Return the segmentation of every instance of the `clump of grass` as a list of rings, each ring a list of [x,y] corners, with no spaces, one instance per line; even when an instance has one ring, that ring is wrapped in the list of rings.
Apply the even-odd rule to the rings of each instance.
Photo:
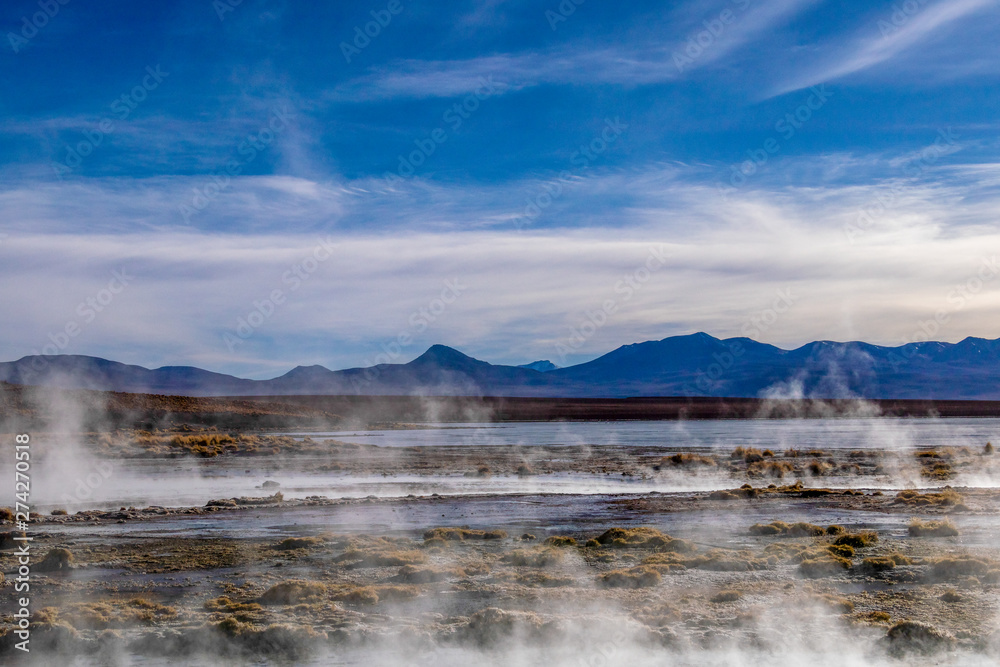
[[[43,560],[34,566],[34,569],[39,572],[46,572],[63,571],[71,569],[74,558],[71,552],[64,548],[54,548],[49,550]]]
[[[464,569],[458,568],[436,567],[418,567],[411,565],[406,565],[401,567],[396,577],[396,581],[412,584],[420,584],[433,583],[450,579],[464,577],[468,574]]]
[[[435,548],[444,548],[448,546],[449,542],[439,537],[433,537],[426,540],[422,543],[421,547],[426,549]]]
[[[894,569],[897,564],[894,559],[886,556],[878,556],[876,557],[869,557],[862,560],[861,567],[861,571],[871,574],[875,574]]]
[[[948,648],[954,644],[954,637],[928,624],[916,621],[907,620],[896,623],[888,630],[886,637],[893,652],[897,654],[911,652],[926,654],[937,652]]]
[[[659,466],[654,466],[655,469],[660,469],[667,466],[680,467],[716,467],[718,464],[716,459],[712,457],[699,454],[698,453],[677,453],[663,458],[660,462]]]
[[[813,460],[807,465],[807,469],[810,474],[815,477],[827,475],[826,474],[834,467],[827,463],[817,460]]]
[[[474,530],[467,527],[438,527],[429,530],[424,533],[423,538],[427,540],[434,538],[439,538],[449,541],[462,541],[476,539],[488,540],[499,539],[506,539],[507,533],[502,530]]]
[[[729,490],[718,490],[710,493],[708,497],[711,500],[724,500],[728,501],[735,500],[739,500],[742,496]]]
[[[742,598],[742,593],[734,589],[726,589],[718,592],[710,598],[710,602],[715,603],[723,603],[736,602]]]
[[[943,458],[944,455],[936,450],[923,450],[915,452],[914,456],[919,459],[936,459]]]
[[[50,512],[51,516],[67,516],[68,514],[67,510],[59,508],[55,509],[54,509]]]
[[[322,537],[291,537],[283,540],[273,547],[275,550],[284,551],[299,549],[315,548],[321,546],[326,542]]]
[[[994,455],[995,449],[991,442],[987,442],[983,450],[983,454],[989,456]]]
[[[539,567],[544,567],[558,564],[563,559],[563,554],[555,548],[538,548],[534,549],[517,549],[501,556],[501,562],[507,564],[516,566]]]
[[[759,449],[740,446],[738,446],[731,452],[730,457],[732,459],[742,459],[745,463],[749,464],[761,461],[764,459],[763,453]]]
[[[331,597],[335,600],[346,602],[353,604],[370,605],[378,604],[380,597],[374,588],[370,586],[361,586],[359,587],[352,587],[348,589],[334,593]]]
[[[826,548],[830,553],[843,558],[853,558],[855,552],[852,546],[845,544],[829,544]]]
[[[679,538],[672,538],[668,537],[664,543],[660,544],[655,547],[658,552],[686,554],[692,553],[698,550],[697,545],[691,541]]]
[[[864,548],[872,546],[878,542],[878,536],[876,532],[872,531],[863,531],[858,533],[848,533],[838,536],[834,541],[834,545],[848,545],[856,549]]]
[[[549,536],[544,542],[545,545],[556,547],[573,547],[577,545],[576,539],[566,536]]]
[[[834,524],[826,527],[825,531],[827,535],[836,536],[841,535],[846,533],[846,530],[843,526]]]
[[[258,602],[265,605],[290,605],[322,597],[327,593],[327,586],[320,582],[299,580],[292,580],[273,585],[258,598]]]
[[[957,507],[963,503],[963,497],[958,493],[949,487],[945,487],[942,491],[923,494],[911,489],[903,490],[897,493],[893,501],[894,504],[901,504],[919,506]]]
[[[243,603],[236,602],[225,596],[207,600],[202,606],[206,611],[235,613],[240,612],[259,612],[264,609],[260,604],[255,602]]]
[[[956,591],[952,590],[948,590],[939,597],[940,600],[947,603],[955,603],[963,601],[965,598]]]
[[[958,536],[959,532],[956,526],[949,520],[938,520],[924,521],[914,517],[908,525],[908,532],[910,536],[917,537],[949,537]]]
[[[615,527],[607,530],[595,539],[602,545],[616,547],[655,547],[667,545],[673,538],[658,530],[647,527],[625,528]]]
[[[891,615],[887,612],[879,610],[859,613],[855,618],[856,621],[867,625],[889,625],[891,622]]]
[[[26,533],[22,531],[7,531],[0,534],[0,550],[6,550],[11,549],[20,544],[19,540],[15,540],[16,537],[25,537]]]
[[[703,554],[691,555],[685,555],[669,552],[663,552],[651,555],[643,560],[643,564],[652,567],[662,572],[670,572],[676,570],[688,568],[727,572],[740,572],[766,569],[772,563],[766,558],[756,558],[750,552],[744,551],[737,552],[719,549],[713,549]]]
[[[660,583],[662,579],[661,575],[656,569],[646,566],[641,566],[626,570],[615,570],[602,574],[599,578],[599,585],[608,588],[625,588],[629,589],[654,587]]]
[[[0,507],[0,523],[13,523],[15,518],[15,513],[11,508],[5,507]]]
[[[798,522],[791,524],[781,521],[774,521],[769,524],[754,524],[749,529],[750,535],[768,535],[790,537],[821,536],[825,533],[825,529],[820,526],[804,522]]]
[[[528,476],[536,474],[533,468],[529,465],[525,463],[521,463],[517,468],[515,472],[519,476]]]
[[[937,462],[932,465],[923,467],[920,474],[924,477],[937,480],[944,480],[951,479],[954,474],[954,470],[951,464],[946,462]]]

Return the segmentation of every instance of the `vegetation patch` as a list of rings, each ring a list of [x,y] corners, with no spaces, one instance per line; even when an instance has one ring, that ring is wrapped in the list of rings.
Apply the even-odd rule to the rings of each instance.
[[[755,524],[750,527],[749,531],[751,535],[769,535],[787,537],[796,537],[819,536],[826,534],[826,530],[821,526],[804,522],[798,522],[790,524],[782,521],[774,521],[769,524]]]
[[[878,536],[876,532],[872,531],[863,531],[858,533],[848,533],[838,536],[834,541],[834,545],[848,545],[855,549],[865,548],[872,546],[878,542]]]
[[[552,548],[543,548],[532,549],[517,549],[501,556],[501,562],[510,565],[525,567],[546,567],[558,564],[562,561],[563,555],[559,550]]]
[[[677,453],[670,456],[664,457],[660,460],[659,464],[653,466],[654,471],[669,467],[679,467],[688,468],[701,467],[708,468],[715,467],[719,464],[716,459],[712,457],[694,453]]]
[[[423,538],[427,540],[435,538],[439,538],[448,541],[461,541],[478,539],[485,540],[506,539],[507,533],[502,530],[491,530],[487,531],[470,529],[466,527],[438,527],[429,530],[424,533]]]
[[[313,581],[293,580],[276,584],[263,593],[258,599],[261,604],[268,605],[288,605],[316,599],[325,596],[328,588],[323,583]]]
[[[926,521],[915,518],[908,524],[908,532],[910,536],[917,537],[951,537],[959,535],[959,531],[955,525],[949,520],[936,520]]]
[[[283,551],[287,551],[299,549],[307,549],[319,547],[324,545],[326,541],[321,537],[291,537],[283,540],[273,547],[276,550]]]
[[[35,571],[40,572],[46,572],[65,571],[71,569],[74,558],[71,552],[64,548],[54,548],[49,550],[43,560],[34,566]]]
[[[654,587],[661,582],[661,574],[655,569],[645,565],[630,569],[615,570],[602,574],[599,578],[599,585],[608,588],[623,588],[630,589]]]
[[[614,547],[627,548],[660,547],[669,544],[672,538],[658,530],[647,527],[625,528],[614,527],[606,531],[595,539],[601,545]]]
[[[450,567],[418,567],[411,565],[406,565],[401,567],[395,579],[400,582],[411,584],[421,584],[434,583],[467,576],[466,570],[460,568]]]
[[[734,589],[726,589],[718,592],[710,598],[710,602],[715,603],[723,603],[736,602],[742,598],[742,593]]]
[[[886,638],[890,645],[892,651],[897,654],[910,653],[930,654],[950,648],[955,642],[954,637],[928,624],[916,621],[907,620],[896,623],[887,632]]]
[[[897,493],[893,501],[894,504],[899,504],[922,507],[924,506],[953,507],[958,506],[963,504],[963,497],[955,491],[949,487],[945,487],[942,491],[923,494],[911,489],[903,490]]]

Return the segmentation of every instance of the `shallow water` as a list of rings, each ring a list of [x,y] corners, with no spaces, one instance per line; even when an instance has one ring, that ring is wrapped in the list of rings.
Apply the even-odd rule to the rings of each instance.
[[[406,430],[303,432],[287,432],[296,437],[326,437],[383,447],[490,445],[605,445],[658,446],[673,450],[695,447],[730,449],[738,445],[775,449],[896,449],[917,447],[956,446],[981,447],[988,441],[1000,442],[1000,418],[957,418],[939,419],[867,418],[863,419],[818,419],[570,422],[519,422],[496,424],[464,424],[424,425],[430,428]]]
[[[495,494],[591,494],[708,491],[734,486],[732,478],[715,473],[636,476],[566,473],[521,477],[499,475],[481,478],[453,474],[356,475],[318,470],[328,460],[319,456],[195,459],[139,459],[99,463],[80,455],[71,460],[38,462],[33,469],[32,502],[39,512],[61,507],[70,511],[125,506],[197,506],[217,498],[271,495],[278,489],[289,499],[317,496],[344,498]],[[791,448],[835,450],[880,449],[905,452],[917,447],[948,446],[980,448],[988,441],[1000,442],[1000,419],[818,419],[814,420],[743,420],[520,423],[445,425],[406,430],[289,433],[296,437],[329,438],[387,448],[434,446],[584,446],[593,452],[603,447],[633,446],[670,453],[692,449],[730,451],[738,445],[781,451]],[[858,479],[828,476],[821,485],[835,488],[858,485]],[[894,488],[901,480],[866,479],[861,484],[873,488]],[[996,486],[997,480],[969,478],[954,481],[963,485]],[[0,475],[13,475],[8,463],[0,466]],[[270,479],[281,486],[266,489],[261,485]]]

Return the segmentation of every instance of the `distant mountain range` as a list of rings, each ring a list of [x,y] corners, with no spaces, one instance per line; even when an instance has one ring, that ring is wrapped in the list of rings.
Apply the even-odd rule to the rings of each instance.
[[[300,366],[277,378],[254,381],[183,365],[149,369],[93,357],[71,355],[31,356],[0,364],[0,380],[16,384],[194,396],[363,395],[446,395],[607,398],[642,396],[715,396],[720,397],[946,399],[1000,400],[1000,341],[969,337],[958,343],[926,342],[886,348],[861,342],[813,342],[791,351],[745,338],[717,339],[704,332],[623,346],[590,362],[562,368],[543,360],[520,366],[493,365],[439,344],[409,363],[332,371],[322,366]]]

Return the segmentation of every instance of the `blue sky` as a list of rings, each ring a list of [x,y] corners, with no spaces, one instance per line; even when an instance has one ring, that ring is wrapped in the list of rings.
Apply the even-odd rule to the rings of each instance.
[[[989,0],[830,3],[813,0],[606,3],[542,1],[293,3],[268,1],[49,3],[12,1],[0,9],[4,38],[0,54],[0,268],[3,359],[44,351],[96,355],[149,366],[188,364],[255,377],[271,377],[299,363],[345,367],[411,359],[437,341],[497,363],[580,362],[623,344],[701,330],[723,337],[745,334],[789,348],[819,338],[900,344],[931,328],[938,340],[999,336],[1000,279],[986,269],[1000,246],[997,221],[1000,3]],[[781,294],[794,295],[780,314],[772,307]]]

